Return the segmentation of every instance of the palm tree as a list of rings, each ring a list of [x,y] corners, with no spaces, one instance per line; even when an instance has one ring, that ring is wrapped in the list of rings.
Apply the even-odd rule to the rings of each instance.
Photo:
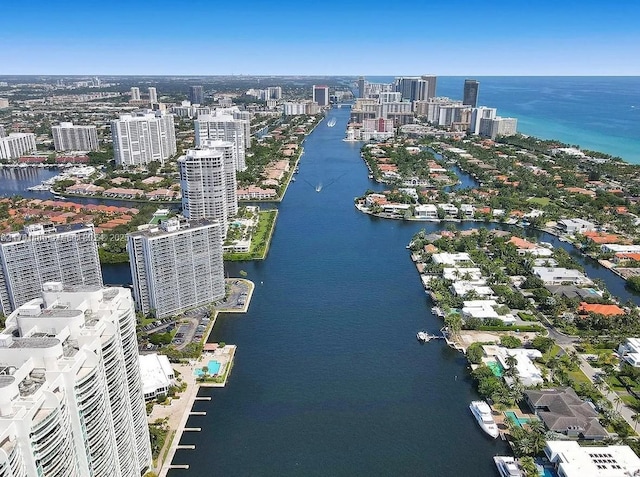
[[[520,465],[526,477],[538,477],[539,474],[533,458],[529,456],[527,456],[520,459]]]
[[[616,405],[616,412],[619,411],[619,407],[623,402],[623,401],[619,395],[616,395],[616,396],[613,400]]]
[[[505,364],[509,367],[508,368],[505,372],[505,374],[507,374],[512,377],[518,373],[518,371],[516,367],[518,362],[517,358],[514,356],[510,354],[508,354],[505,360]]]

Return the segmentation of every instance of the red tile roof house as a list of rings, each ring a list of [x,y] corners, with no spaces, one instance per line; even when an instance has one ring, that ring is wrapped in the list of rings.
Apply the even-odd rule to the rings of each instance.
[[[581,302],[578,309],[578,313],[584,315],[591,313],[598,314],[606,316],[611,316],[624,315],[625,311],[616,305],[592,304],[584,302]]]

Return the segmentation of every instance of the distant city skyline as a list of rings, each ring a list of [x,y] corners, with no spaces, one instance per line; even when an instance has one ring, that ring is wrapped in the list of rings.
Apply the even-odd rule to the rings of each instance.
[[[640,75],[640,64],[632,59],[640,57],[639,4],[634,2],[619,3],[614,6],[597,2],[553,2],[546,0],[522,4],[501,0],[476,8],[461,0],[412,4],[410,16],[400,8],[393,17],[393,10],[379,2],[347,4],[327,0],[322,9],[333,14],[315,28],[308,28],[314,5],[284,0],[270,6],[271,18],[257,2],[248,1],[240,5],[219,2],[211,12],[226,21],[217,23],[214,38],[208,29],[194,28],[193,22],[182,20],[179,5],[165,0],[125,3],[117,0],[98,8],[73,0],[62,3],[34,0],[28,5],[10,2],[2,9],[7,21],[0,32],[2,74],[161,75],[370,75],[419,75],[428,72],[443,76],[472,75]],[[183,13],[211,10],[211,5],[203,0],[192,0]],[[216,55],[205,60],[201,53],[215,48]],[[420,18],[428,19],[423,28],[414,28]]]

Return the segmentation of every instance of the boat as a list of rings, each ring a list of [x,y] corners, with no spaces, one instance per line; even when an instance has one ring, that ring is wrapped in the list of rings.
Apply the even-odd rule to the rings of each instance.
[[[290,180],[292,181],[290,182],[295,182],[296,181],[295,177],[292,176]]]
[[[514,457],[504,456],[494,456],[493,458],[499,473],[503,477],[523,477],[523,474],[520,469]]]
[[[330,127],[334,127],[336,124],[337,120],[334,118],[332,118],[328,121],[327,126]]]
[[[481,428],[489,435],[495,439],[499,434],[498,428],[493,418],[490,406],[484,401],[472,401],[469,407]]]
[[[318,184],[315,188],[316,193],[317,192],[320,192],[322,189],[322,184]]]
[[[417,333],[417,339],[422,342],[428,342],[430,339],[430,337],[428,333],[423,331],[421,331]]]

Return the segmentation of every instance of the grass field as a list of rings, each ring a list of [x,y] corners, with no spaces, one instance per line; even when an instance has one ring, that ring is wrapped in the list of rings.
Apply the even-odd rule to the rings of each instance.
[[[278,210],[267,210],[259,212],[259,221],[252,238],[250,251],[246,253],[231,253],[223,255],[225,260],[233,261],[260,260],[266,258],[273,232],[275,227]]]

